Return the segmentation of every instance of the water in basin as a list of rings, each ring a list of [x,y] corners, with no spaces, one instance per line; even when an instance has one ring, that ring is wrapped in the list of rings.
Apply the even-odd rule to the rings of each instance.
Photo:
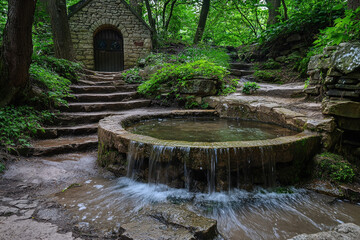
[[[240,141],[262,140],[275,138],[285,136],[295,135],[298,132],[273,124],[235,119],[207,117],[190,117],[188,118],[173,118],[153,119],[139,122],[127,128],[128,131],[137,134],[150,136],[162,140],[169,140],[195,142],[217,142]]]

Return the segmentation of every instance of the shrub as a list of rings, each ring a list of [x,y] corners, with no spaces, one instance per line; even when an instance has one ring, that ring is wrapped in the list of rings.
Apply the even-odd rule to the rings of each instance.
[[[34,62],[30,67],[30,76],[40,88],[44,90],[41,95],[36,97],[40,99],[33,99],[33,100],[42,102],[47,105],[51,106],[67,105],[65,98],[70,96],[70,87],[71,81],[65,78],[60,76],[54,72]]]
[[[176,55],[169,54],[163,53],[152,53],[148,55],[145,59],[145,66],[152,65],[162,65],[166,63],[188,63],[195,62],[201,60],[205,60],[207,61],[223,67],[228,68],[229,66],[230,57],[226,52],[224,48],[216,48],[204,45],[203,46],[191,47],[186,48],[185,50]]]
[[[246,94],[253,94],[255,92],[257,92],[255,91],[261,87],[255,82],[245,82],[243,87],[242,92]]]
[[[355,175],[354,170],[351,164],[341,156],[331,153],[325,152],[327,153],[323,153],[318,156],[318,169],[317,173],[320,178],[329,180],[334,182],[338,182],[349,183],[353,181]]]
[[[203,46],[193,47],[189,47],[185,49],[186,50],[177,55],[177,60],[181,62],[192,62],[200,60],[205,60],[211,62],[215,64],[223,67],[228,68],[229,66],[230,57],[229,56],[226,52],[224,48],[218,48],[210,47],[205,45]]]
[[[74,62],[63,59],[59,59],[54,57],[48,56],[42,56],[34,55],[32,59],[33,63],[44,68],[48,69],[48,70],[56,73],[60,76],[69,80],[74,83],[79,79],[79,75],[78,72],[82,70],[82,65],[79,63]]]
[[[261,65],[261,69],[266,69],[270,70],[277,69],[281,68],[281,64],[273,60],[274,59],[269,59],[269,60]]]
[[[25,106],[17,107],[11,106],[7,106],[0,109],[0,146],[4,146],[9,148],[13,147],[17,145],[24,146],[29,146],[29,141],[30,137],[36,134],[39,129],[41,130],[41,122],[52,119],[53,115],[47,111],[38,111],[31,107]]]
[[[181,87],[185,86],[187,80],[197,76],[212,78],[219,80],[219,82],[224,82],[224,77],[228,75],[228,71],[223,67],[217,65],[211,62],[204,60],[199,60],[194,62],[179,64],[165,64],[162,69],[158,70],[155,74],[151,75],[150,79],[139,86],[138,92],[144,95],[153,96],[157,95],[160,91],[160,87],[166,87],[170,89],[170,93],[178,93]],[[223,89],[220,89],[219,92],[221,93]],[[222,85],[223,88],[226,85]]]
[[[122,77],[123,77],[126,83],[139,83],[143,82],[143,78],[139,75],[139,69],[138,67],[134,67],[134,68],[129,69],[122,73]]]

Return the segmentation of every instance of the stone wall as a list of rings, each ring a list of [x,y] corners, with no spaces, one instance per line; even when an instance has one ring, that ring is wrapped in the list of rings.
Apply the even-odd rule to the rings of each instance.
[[[308,88],[305,91],[309,97],[317,97],[322,99],[322,114],[334,116],[337,124],[337,131],[342,133],[341,141],[338,144],[338,150],[351,158],[356,159],[360,159],[360,68],[360,43],[344,43],[337,46],[333,46],[325,48],[323,54],[314,56],[311,59],[308,66],[308,73],[310,77]],[[360,161],[356,162],[360,165]]]
[[[80,6],[71,13],[69,17],[69,22],[71,34],[77,60],[84,63],[85,67],[89,69],[94,69],[94,54],[93,39],[95,33],[105,27],[113,27],[120,31],[124,40],[124,65],[125,69],[132,67],[136,64],[137,60],[149,53],[152,47],[151,42],[151,32],[147,25],[137,16],[132,12],[127,4],[122,0],[91,0],[87,1],[83,1],[79,3]]]

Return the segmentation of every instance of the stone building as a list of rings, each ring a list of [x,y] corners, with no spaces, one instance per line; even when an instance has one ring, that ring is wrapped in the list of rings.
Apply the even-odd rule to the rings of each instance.
[[[86,68],[101,71],[120,71],[134,66],[139,58],[144,56],[151,51],[151,29],[140,16],[137,15],[124,0],[83,0],[69,8],[69,22],[72,40],[73,41],[75,54],[76,59],[84,64]]]

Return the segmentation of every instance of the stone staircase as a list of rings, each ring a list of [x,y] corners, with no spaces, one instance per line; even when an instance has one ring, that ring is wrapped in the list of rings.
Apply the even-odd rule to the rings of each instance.
[[[249,63],[248,63],[232,62],[234,63],[230,63],[230,69],[231,75],[238,77],[242,77],[251,75],[255,72],[253,69],[253,64]]]
[[[38,136],[39,139],[33,141],[32,146],[26,154],[36,156],[45,156],[64,153],[77,152],[81,152],[96,148],[98,143],[97,133],[98,121],[103,118],[112,115],[120,114],[126,110],[148,107],[151,101],[146,99],[140,99],[136,91],[138,84],[127,84],[121,80],[120,73],[97,72],[87,70],[85,74],[77,84],[70,86],[74,96],[68,99],[68,106],[64,106],[60,107],[61,113],[57,114],[57,119],[54,121],[54,125],[48,126],[44,129],[46,131]]]

